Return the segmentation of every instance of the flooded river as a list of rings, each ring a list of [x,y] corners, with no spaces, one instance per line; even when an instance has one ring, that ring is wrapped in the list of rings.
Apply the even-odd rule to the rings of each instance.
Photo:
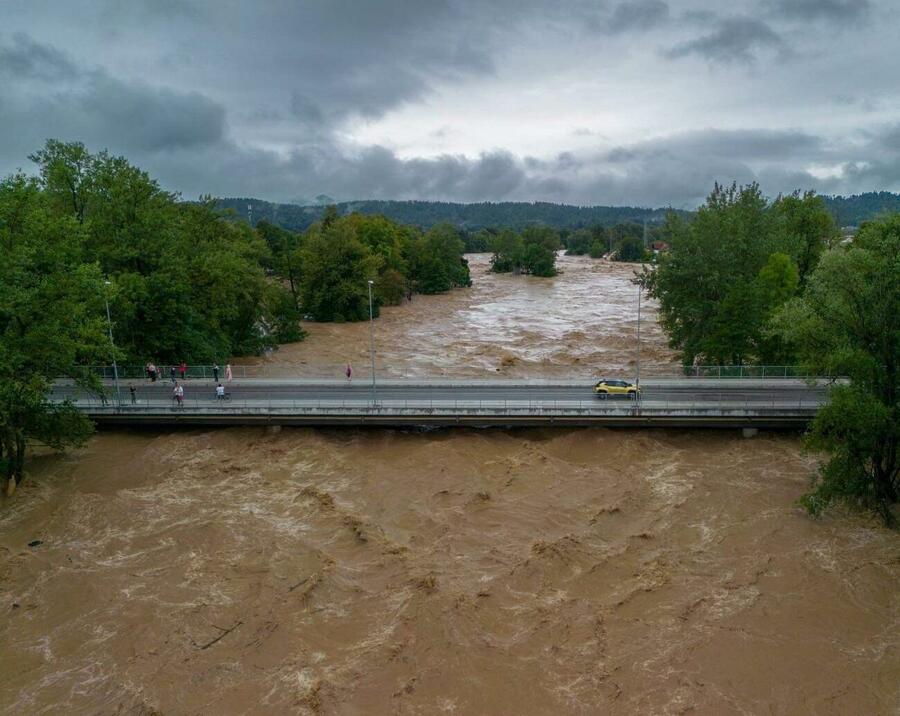
[[[639,266],[563,256],[558,260],[559,277],[542,278],[490,273],[489,254],[469,254],[468,259],[474,286],[435,296],[414,296],[412,301],[386,308],[375,322],[376,370],[384,376],[571,377],[610,373],[633,376],[638,355],[637,329],[638,305],[637,287],[630,282]],[[359,377],[370,370],[370,328],[367,322],[348,324],[306,323],[309,337],[303,342],[283,347],[269,359],[244,361],[253,365],[264,365],[271,374],[341,377],[348,361]],[[640,360],[643,374],[672,374],[679,369],[674,354],[666,347],[665,335],[655,319],[657,306],[644,295],[642,305]]]
[[[12,714],[765,714],[897,714],[900,701],[900,537],[862,516],[837,511],[815,522],[795,506],[817,464],[793,434],[763,434],[747,441],[736,431],[565,429],[408,431],[233,428],[168,432],[105,432],[69,456],[38,455],[16,497],[0,505],[0,712]],[[478,370],[537,378],[544,368],[628,369],[627,270],[567,259],[557,280],[474,275],[475,287],[386,312],[377,329],[386,340],[380,354],[400,371],[469,375]],[[308,342],[285,348],[270,359],[272,370],[365,359],[366,326],[314,326]],[[520,325],[515,316],[548,295],[570,296],[548,313],[535,304],[533,326]],[[658,329],[648,327],[649,353],[662,366],[670,359]],[[491,321],[497,326],[497,346],[489,340]]]

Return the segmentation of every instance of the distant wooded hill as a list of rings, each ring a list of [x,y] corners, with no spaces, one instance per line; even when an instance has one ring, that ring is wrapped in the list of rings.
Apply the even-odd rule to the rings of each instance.
[[[660,223],[668,210],[664,208],[597,206],[585,207],[545,202],[490,202],[467,204],[433,201],[367,201],[341,202],[336,205],[341,216],[355,212],[365,214],[381,214],[400,223],[417,225],[426,228],[441,222],[448,222],[461,229],[472,231],[488,227],[508,227],[519,230],[531,225],[547,225],[562,229],[575,229],[599,225],[608,227],[627,222]],[[252,220],[254,224],[263,219],[291,231],[303,231],[320,218],[326,207],[274,203],[252,198],[228,198],[220,200],[220,207],[234,210],[239,217],[248,218],[248,207],[252,207]],[[847,197],[825,196],[825,202],[840,226],[854,226],[885,213],[900,211],[900,194],[888,192],[870,192]]]

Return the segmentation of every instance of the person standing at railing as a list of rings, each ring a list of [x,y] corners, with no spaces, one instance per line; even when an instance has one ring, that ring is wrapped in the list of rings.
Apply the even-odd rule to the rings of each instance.
[[[170,377],[173,384],[176,384],[176,368],[174,365],[170,366]]]
[[[185,379],[186,374],[187,370],[187,367],[186,362],[182,361],[179,366],[179,372],[182,383]]]
[[[214,382],[218,383],[219,381],[219,367],[217,363],[215,363],[212,368],[213,372]]]
[[[227,363],[225,369],[225,378],[226,382],[231,382],[233,377],[232,372],[232,368],[230,363]]]
[[[350,364],[348,363],[346,367],[345,374],[347,378],[348,382],[352,380],[352,369]]]
[[[134,385],[130,383],[129,388],[130,396],[131,400],[131,404],[134,405],[136,404],[136,389]]]

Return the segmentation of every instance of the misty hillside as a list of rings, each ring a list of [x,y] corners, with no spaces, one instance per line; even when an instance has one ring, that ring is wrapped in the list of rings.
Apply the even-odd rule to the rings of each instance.
[[[488,202],[468,204],[434,201],[395,201],[368,200],[336,203],[340,215],[358,212],[365,214],[381,214],[400,223],[417,225],[426,228],[446,220],[461,229],[476,230],[486,227],[509,227],[519,230],[531,224],[543,224],[562,229],[573,229],[595,225],[611,226],[624,222],[660,222],[668,209],[606,206],[576,206],[543,202]],[[248,218],[248,207],[252,207],[252,220],[254,224],[263,219],[287,229],[295,231],[304,231],[321,216],[325,207],[274,203],[252,198],[226,198],[220,200],[220,207],[233,210],[242,218]],[[839,226],[856,226],[885,212],[900,211],[900,194],[888,192],[869,192],[847,197],[837,196],[823,197]]]

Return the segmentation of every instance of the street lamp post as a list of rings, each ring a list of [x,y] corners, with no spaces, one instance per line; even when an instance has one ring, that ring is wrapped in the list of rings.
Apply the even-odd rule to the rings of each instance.
[[[373,284],[373,280],[368,280],[368,292],[370,320],[370,345],[371,367],[372,391],[372,396],[373,408],[376,404],[377,400],[376,384],[375,365],[374,323],[372,291]]]
[[[637,345],[636,368],[636,379],[635,384],[639,389],[640,381],[640,332],[641,310],[641,286],[639,282],[637,285],[638,289],[638,303],[637,326]]]
[[[117,367],[117,363],[115,357],[115,347],[113,337],[110,310],[108,300],[108,296],[104,290],[104,298],[108,324],[108,332],[112,354],[112,360],[114,371],[114,376],[117,400],[117,405],[121,407],[121,397]],[[103,282],[107,287],[111,285],[111,281],[107,280]]]

